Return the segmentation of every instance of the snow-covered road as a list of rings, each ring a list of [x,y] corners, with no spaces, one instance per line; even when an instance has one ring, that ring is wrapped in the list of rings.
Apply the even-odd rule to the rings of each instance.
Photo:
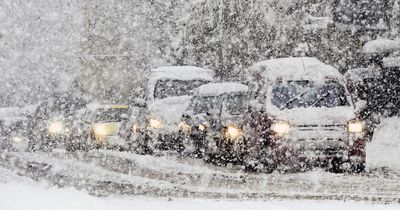
[[[238,209],[260,209],[283,210],[301,209],[316,210],[334,210],[338,209],[345,210],[370,210],[374,209],[387,210],[392,210],[400,208],[397,204],[383,205],[385,204],[373,204],[369,202],[341,201],[292,200],[251,200],[221,199],[175,198],[171,199],[167,198],[135,197],[121,196],[115,195],[108,197],[96,197],[89,195],[83,191],[79,191],[73,188],[59,188],[50,185],[46,182],[36,182],[26,177],[22,177],[7,169],[0,168],[0,209],[5,210],[68,210],[72,209],[89,210],[131,210],[135,209],[146,210],[153,210],[157,209],[170,210],[184,210],[188,209],[199,210],[205,209],[210,210],[216,209],[221,210],[227,209],[231,210]]]
[[[339,200],[365,201],[383,203],[400,203],[400,175],[394,172],[371,172],[364,174],[334,174],[320,170],[303,173],[291,174],[247,174],[238,169],[221,168],[205,164],[201,160],[186,158],[181,158],[171,155],[158,157],[138,155],[124,152],[98,151],[86,153],[68,153],[61,151],[50,153],[1,153],[0,158],[1,167],[27,177],[46,182],[53,186],[68,187],[87,191],[90,195],[103,196],[140,196],[169,198],[204,199],[270,200],[275,199],[295,200],[299,199],[306,200]]]
[[[69,210],[73,209],[86,210],[157,210],[161,209],[166,210],[185,210],[189,209],[196,210],[201,210],[205,209],[210,210],[229,210],[239,209],[292,210],[298,209],[317,210],[370,210],[374,209],[387,210],[392,210],[400,208],[397,204],[386,205],[382,204],[373,204],[368,202],[340,201],[290,200],[270,200],[264,201],[260,200],[254,201],[243,201],[232,199],[225,200],[186,198],[178,198],[170,199],[166,198],[136,197],[119,196],[103,197],[96,197],[89,195],[85,192],[70,188],[57,188],[45,182],[35,182],[25,177],[20,177],[8,170],[4,169],[0,169],[0,173],[3,177],[0,180],[0,209],[5,210]]]

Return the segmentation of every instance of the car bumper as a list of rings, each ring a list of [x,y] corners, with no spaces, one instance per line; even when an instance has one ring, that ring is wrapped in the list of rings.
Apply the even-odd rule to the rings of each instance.
[[[126,139],[118,135],[114,135],[112,136],[107,136],[100,139],[94,139],[96,138],[92,137],[92,143],[98,146],[105,147],[127,147],[128,145]]]
[[[146,142],[150,142],[148,143],[151,144],[151,147],[156,149],[163,150],[168,150],[175,149],[179,146],[181,142],[179,132],[177,131],[157,130],[146,130],[141,133],[143,139],[146,139]]]
[[[322,162],[329,161],[333,159],[337,159],[343,162],[361,162],[365,161],[365,141],[361,138],[353,139],[349,138],[337,139],[324,138],[316,139],[307,139],[295,140],[288,138],[272,138],[272,139],[267,148],[268,157],[272,158],[275,163],[289,163],[293,161],[298,162],[316,163],[318,164]]]
[[[226,139],[226,137],[220,133],[211,133],[205,136],[206,139],[205,142],[207,148],[205,152],[209,155],[223,157],[225,160],[230,161],[230,160],[235,161],[241,159],[246,150],[244,143],[244,137],[240,136],[234,139]]]

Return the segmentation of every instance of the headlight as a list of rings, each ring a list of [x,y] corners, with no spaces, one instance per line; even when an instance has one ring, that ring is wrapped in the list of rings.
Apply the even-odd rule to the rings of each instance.
[[[225,131],[225,136],[228,140],[232,140],[237,138],[241,136],[243,131],[239,128],[238,128],[235,126],[231,125],[230,127],[229,125]]]
[[[351,121],[353,122],[349,122],[348,127],[348,132],[353,133],[361,133],[365,130],[364,129],[365,124],[363,122],[359,121]]]
[[[20,143],[24,141],[21,137],[16,136],[12,138],[12,141],[15,143]]]
[[[103,124],[98,124],[94,126],[93,130],[96,137],[106,137],[109,133],[107,126]]]
[[[64,123],[60,121],[56,122],[54,122],[49,125],[48,128],[48,133],[53,134],[62,134],[64,130]]]
[[[202,124],[200,124],[199,126],[198,124],[198,129],[203,132],[205,132],[206,128],[206,126]]]
[[[191,126],[184,122],[180,122],[182,123],[179,123],[178,127],[179,131],[180,131],[185,134],[190,134],[191,132]]]
[[[273,132],[274,132],[279,136],[284,136],[289,134],[291,129],[290,124],[288,122],[282,121],[278,121],[280,122],[275,122],[272,126],[272,128],[271,126]]]
[[[160,129],[164,126],[163,125],[161,121],[157,119],[150,119],[149,122],[149,124],[151,128]]]
[[[139,125],[135,124],[132,126],[132,130],[135,134],[136,133],[140,132],[140,128]]]

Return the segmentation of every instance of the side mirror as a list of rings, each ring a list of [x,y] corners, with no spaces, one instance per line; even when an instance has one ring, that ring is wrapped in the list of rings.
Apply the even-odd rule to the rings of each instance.
[[[183,112],[181,116],[182,119],[186,119],[190,118],[190,114],[187,112]]]
[[[250,109],[254,110],[255,111],[260,112],[264,111],[264,105],[260,103],[256,102],[258,101],[252,100],[254,101],[250,101],[249,105]]]
[[[357,111],[360,111],[366,108],[367,104],[367,102],[363,100],[359,100],[355,103],[355,107]]]
[[[134,99],[133,102],[133,106],[139,107],[141,108],[145,108],[147,105],[145,100],[140,98],[136,98],[138,99]]]
[[[216,116],[218,113],[218,111],[214,109],[209,110],[211,111],[206,112],[206,115],[209,116]]]

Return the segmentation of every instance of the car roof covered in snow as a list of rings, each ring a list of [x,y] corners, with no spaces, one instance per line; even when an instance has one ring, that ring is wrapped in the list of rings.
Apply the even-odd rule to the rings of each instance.
[[[192,66],[166,66],[151,70],[146,92],[149,100],[153,100],[153,94],[157,81],[162,80],[178,80],[183,81],[200,80],[209,82],[214,81],[214,72],[211,70],[201,68]]]
[[[129,109],[129,106],[124,104],[103,104],[95,102],[91,102],[93,103],[87,104],[87,109],[90,111],[95,111],[101,109]]]
[[[206,96],[219,96],[225,94],[233,93],[238,92],[247,92],[248,90],[248,86],[239,83],[231,82],[227,82],[223,83],[212,83],[200,86],[197,90],[196,89],[195,95]]]
[[[305,19],[306,22],[305,22],[304,26],[303,26],[306,31],[320,30],[327,29],[329,25],[333,23],[333,20],[329,17],[315,17],[311,15],[308,14]]]
[[[379,39],[378,39],[377,40],[373,40],[366,43],[363,47],[363,53],[369,54],[378,53],[389,53],[397,51],[400,51],[400,40]]]
[[[198,80],[213,81],[214,79],[214,74],[212,70],[205,69],[197,67],[191,66],[165,66],[167,67],[162,67],[151,70],[150,79],[151,80],[156,81],[154,80],[166,79],[187,80]]]
[[[290,58],[286,58],[272,59],[259,62],[252,65],[249,70],[253,77],[256,77],[255,79],[261,79],[259,77],[265,80],[270,81],[283,80],[287,81],[292,80],[301,80],[322,81],[328,79],[335,79],[339,80],[344,81],[344,76],[335,68],[320,61],[316,58],[310,57],[292,57]]]

